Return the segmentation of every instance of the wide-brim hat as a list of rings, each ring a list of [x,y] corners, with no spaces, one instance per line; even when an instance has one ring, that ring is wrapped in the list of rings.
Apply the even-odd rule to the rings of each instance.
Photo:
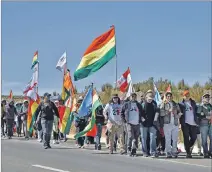
[[[114,94],[113,93],[112,98],[118,98],[119,97],[118,94]]]
[[[166,91],[165,96],[170,95],[172,96],[173,95],[172,92],[167,92]]]
[[[205,91],[202,97],[209,96],[210,96],[210,95],[209,91]]]

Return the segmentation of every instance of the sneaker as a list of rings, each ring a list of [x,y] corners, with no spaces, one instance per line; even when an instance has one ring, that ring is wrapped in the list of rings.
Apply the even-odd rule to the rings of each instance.
[[[203,153],[202,152],[198,152],[198,153],[199,156],[203,156]]]
[[[56,140],[53,140],[53,144],[56,144]]]
[[[143,153],[143,157],[148,157],[149,155],[147,153]]]
[[[48,144],[48,148],[51,148],[50,144],[49,146]]]
[[[205,154],[204,157],[206,159],[211,157],[207,154]]]
[[[110,151],[109,154],[113,154],[113,151]]]
[[[157,158],[158,156],[158,154],[153,154],[152,153],[151,158]]]
[[[44,149],[48,149],[48,146],[44,146]]]
[[[187,154],[186,157],[187,158],[192,158],[191,154]]]
[[[101,145],[98,145],[97,148],[97,150],[101,150]]]

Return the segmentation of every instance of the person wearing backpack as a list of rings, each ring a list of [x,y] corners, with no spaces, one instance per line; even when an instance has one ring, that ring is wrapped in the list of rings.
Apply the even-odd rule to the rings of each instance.
[[[57,108],[53,102],[49,100],[51,95],[49,93],[45,93],[44,95],[44,99],[43,100],[39,105],[35,113],[36,120],[40,112],[41,122],[43,133],[44,149],[46,149],[51,148],[50,143],[51,136],[53,127],[54,115],[56,115],[59,119],[59,113]]]
[[[212,106],[209,102],[210,98],[210,94],[206,92],[202,97],[202,103],[199,107],[198,106],[197,115],[200,121],[200,129],[202,141],[203,152],[204,154],[204,158],[208,158],[211,157],[212,159]],[[210,144],[209,145],[209,151],[208,148],[208,141],[207,139],[209,135]]]
[[[160,105],[160,116],[164,117],[163,118],[163,122],[164,126],[163,126],[165,137],[165,145],[166,157],[168,158],[172,158],[172,156],[176,158],[177,158],[178,154],[177,150],[177,146],[179,130],[179,125],[178,121],[182,114],[179,106],[174,100],[173,102],[173,97],[171,92],[168,92],[164,95],[166,96],[166,100]],[[172,141],[172,147],[171,144],[171,139]]]
[[[153,96],[153,91],[150,90],[146,92],[145,100],[142,105],[142,110],[143,112],[141,116],[140,132],[142,141],[143,156],[147,157],[149,153],[148,152],[147,140],[148,132],[150,135],[150,154],[152,158],[158,157],[158,155],[156,151],[156,137],[157,129],[159,128],[158,124],[159,110],[157,107],[157,103],[153,100],[154,94]]]
[[[137,101],[137,95],[136,93],[132,93],[131,96],[131,100],[125,103],[122,108],[121,114],[124,121],[127,125],[127,146],[127,151],[130,156],[135,156],[136,154],[136,150],[138,147],[138,139],[139,135],[140,125],[139,125],[141,121],[142,108],[141,104]]]

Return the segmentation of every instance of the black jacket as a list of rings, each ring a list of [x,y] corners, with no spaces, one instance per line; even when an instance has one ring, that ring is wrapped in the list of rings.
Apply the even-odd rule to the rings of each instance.
[[[180,123],[183,127],[185,124],[185,114],[186,110],[185,101],[184,100],[180,103],[179,104],[180,109],[183,114],[180,118]],[[197,117],[197,110],[198,108],[195,101],[191,99],[190,100],[194,115],[194,120],[198,126],[199,122],[199,121]]]
[[[47,106],[45,106],[43,102],[40,103],[35,113],[36,120],[39,114],[40,113],[41,113],[40,115],[41,119],[52,120],[54,120],[54,115],[56,115],[59,119],[59,113],[57,108],[54,103],[50,101],[49,105]]]
[[[101,105],[97,107],[96,112],[96,124],[97,124],[101,123],[99,124],[103,125],[105,120],[103,113],[103,108]]]

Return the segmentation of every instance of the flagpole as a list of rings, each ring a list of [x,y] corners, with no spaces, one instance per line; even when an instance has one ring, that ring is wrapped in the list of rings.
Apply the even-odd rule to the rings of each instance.
[[[109,27],[114,28],[114,31],[115,35],[114,33],[115,37],[115,88],[117,91],[117,78],[118,80],[117,75],[117,71],[118,67],[117,62],[117,57],[116,44],[116,37],[115,26],[113,25]]]
[[[39,80],[39,65],[40,65],[38,60],[38,79],[37,83]],[[37,95],[38,93],[38,82],[37,84]],[[38,49],[37,51],[37,57],[38,55]]]

